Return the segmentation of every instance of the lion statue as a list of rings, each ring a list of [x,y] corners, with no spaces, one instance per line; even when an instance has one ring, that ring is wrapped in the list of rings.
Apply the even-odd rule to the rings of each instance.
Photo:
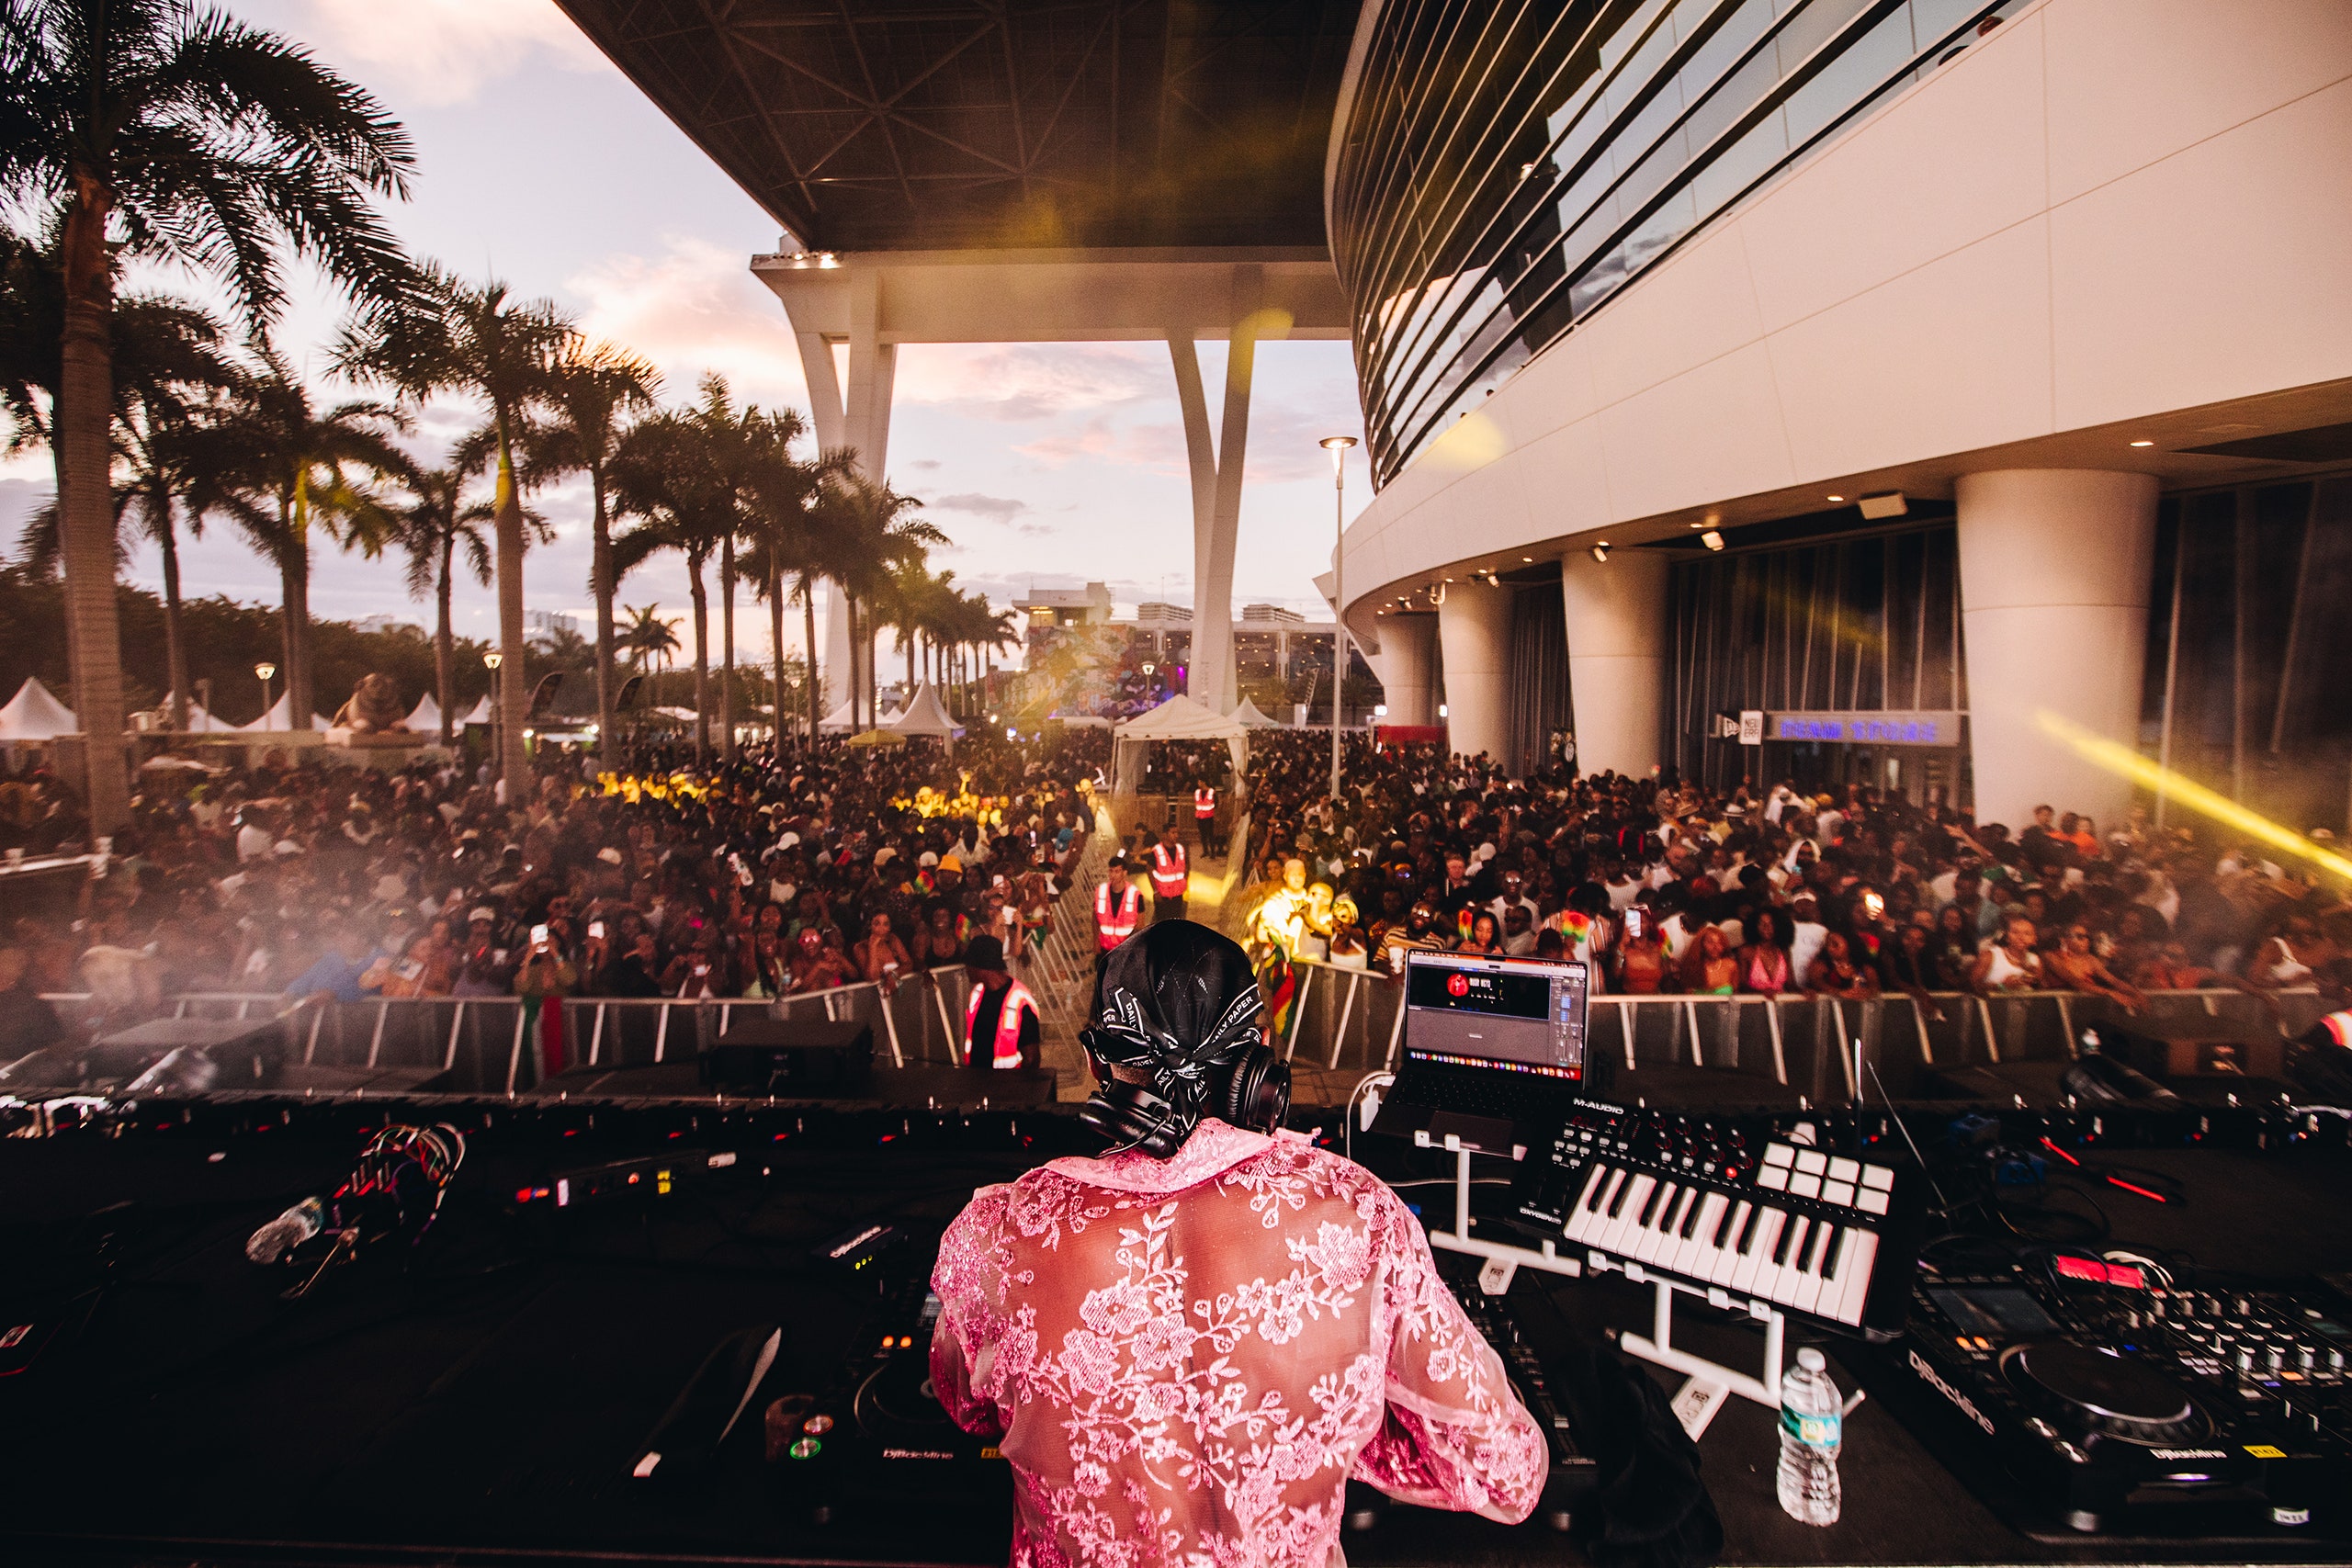
[[[333,721],[334,727],[346,728],[355,733],[406,732],[405,710],[392,680],[379,671],[364,676],[346,703],[338,711]]]

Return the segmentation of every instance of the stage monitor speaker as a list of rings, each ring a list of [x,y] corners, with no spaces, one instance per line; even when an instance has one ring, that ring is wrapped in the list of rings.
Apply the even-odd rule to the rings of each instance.
[[[120,1094],[148,1097],[173,1097],[219,1091],[260,1089],[274,1087],[286,1054],[285,1028],[273,1019],[233,1021],[175,1018],[158,1020],[101,1038],[83,1052],[89,1082],[118,1082]]]
[[[763,1094],[798,1098],[858,1098],[866,1092],[874,1049],[872,1026],[855,1021],[758,1020],[742,1022],[722,1033],[701,1059],[703,1082],[712,1088],[755,1095]]]

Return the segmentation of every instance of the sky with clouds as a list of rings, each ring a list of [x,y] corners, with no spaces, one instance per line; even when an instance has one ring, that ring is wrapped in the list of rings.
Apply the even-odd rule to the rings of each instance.
[[[232,14],[291,37],[376,94],[415,138],[420,164],[412,198],[387,216],[411,250],[469,275],[495,273],[522,295],[549,298],[574,313],[587,333],[637,349],[662,369],[672,399],[684,400],[706,371],[725,374],[740,399],[807,409],[805,385],[780,305],[747,271],[750,255],[776,248],[776,226],[581,35],[550,0],[226,0]],[[1000,603],[1028,589],[1107,581],[1118,601],[1191,600],[1191,510],[1180,412],[1164,344],[909,345],[900,349],[889,453],[893,483],[919,496],[953,542],[933,561]],[[1330,472],[1317,438],[1362,427],[1345,344],[1272,343],[1260,347],[1234,600],[1318,609],[1311,578],[1329,565]],[[587,496],[577,482],[537,498],[560,536],[529,558],[529,607],[587,615]],[[314,570],[313,613],[341,619],[389,612],[426,619],[392,563],[335,557]],[[186,549],[187,592],[274,603],[275,574],[223,531]],[[51,488],[45,453],[0,462],[0,548]],[[322,368],[337,318],[332,302],[309,290],[279,329],[297,364]],[[664,557],[624,581],[621,599],[684,612],[684,575]],[[419,423],[415,445],[427,458],[470,424],[469,410],[435,406]],[[481,637],[495,627],[492,595],[467,584],[457,600],[459,630]],[[1219,404],[1225,346],[1204,343],[1200,352],[1212,411]],[[747,655],[762,649],[765,615],[742,614],[738,631]],[[130,575],[149,587],[160,581],[152,551],[134,558]],[[1369,496],[1360,461],[1351,461],[1349,511]],[[149,276],[134,280],[205,296],[201,280]]]

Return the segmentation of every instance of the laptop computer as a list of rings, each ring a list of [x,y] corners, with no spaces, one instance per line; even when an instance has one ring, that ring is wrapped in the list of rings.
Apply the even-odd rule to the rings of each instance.
[[[1526,1147],[1542,1145],[1565,1119],[1577,1094],[1589,1089],[1587,1043],[1589,974],[1584,963],[1409,950],[1406,955],[1402,1056],[1395,1081],[1379,1111],[1371,1131],[1404,1136],[1423,1146],[1464,1146],[1507,1157],[1521,1157]]]

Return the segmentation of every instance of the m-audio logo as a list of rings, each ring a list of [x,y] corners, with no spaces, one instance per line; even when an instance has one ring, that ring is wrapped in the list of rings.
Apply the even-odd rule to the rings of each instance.
[[[1973,1404],[1969,1398],[1951,1386],[1914,1349],[1908,1352],[1909,1364],[1916,1374],[1942,1394],[1961,1412],[1974,1422],[1988,1435],[1996,1435],[1994,1424]]]

